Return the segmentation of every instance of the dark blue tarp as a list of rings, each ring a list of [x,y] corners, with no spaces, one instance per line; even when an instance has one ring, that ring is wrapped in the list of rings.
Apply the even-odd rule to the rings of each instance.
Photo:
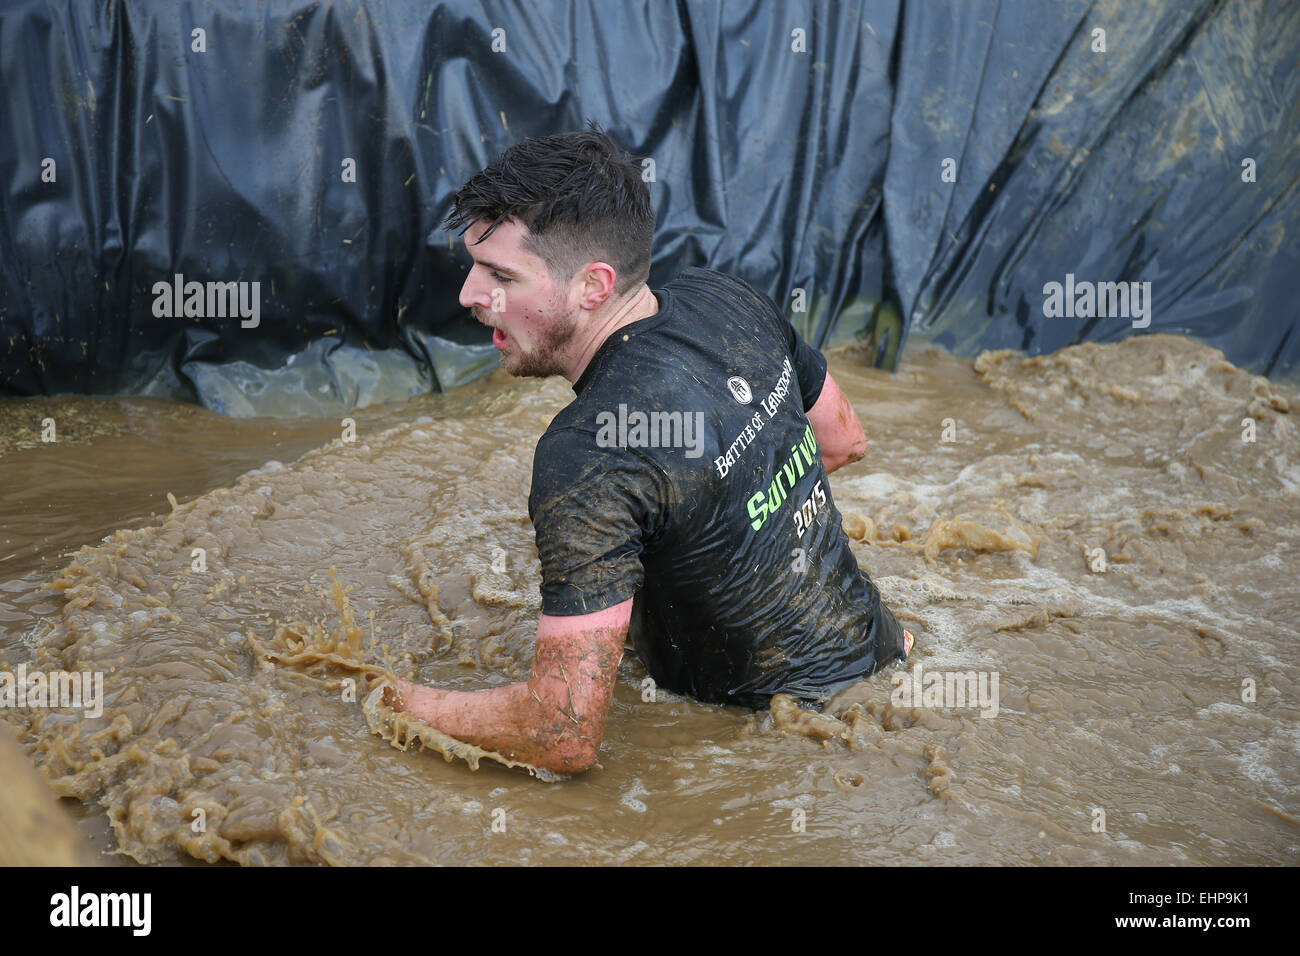
[[[1047,351],[1075,342],[1162,331],[1190,332],[1256,372],[1293,376],[1300,367],[1300,193],[1300,4],[1287,0],[1091,3],[1070,0],[876,2],[667,0],[279,2],[40,2],[21,0],[0,6],[0,394],[132,392],[192,398],[234,415],[330,411],[459,384],[496,365],[494,348],[456,304],[466,257],[438,227],[456,186],[522,137],[580,128],[592,117],[632,152],[654,159],[653,197],[659,216],[652,285],[693,264],[734,272],[769,292],[814,345],[864,340],[875,363],[892,368],[905,330],[969,354],[985,346]],[[1045,314],[1046,285],[1075,281],[1151,282],[1150,326],[1135,329],[1127,318]],[[260,321],[250,328],[237,316],[156,316],[154,286],[179,274],[187,281],[259,283]],[[1254,160],[1256,182],[1242,182],[1244,159]],[[355,160],[356,182],[343,181],[346,159]]]

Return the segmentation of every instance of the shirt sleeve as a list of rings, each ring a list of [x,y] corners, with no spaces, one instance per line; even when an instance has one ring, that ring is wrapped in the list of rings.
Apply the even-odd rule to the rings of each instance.
[[[595,613],[633,597],[645,578],[640,557],[646,542],[659,532],[667,480],[657,466],[634,450],[598,447],[594,435],[568,428],[544,434],[535,451],[529,506],[542,572],[542,612],[549,615],[568,616]]]
[[[778,317],[784,326],[786,345],[791,357],[799,387],[804,411],[809,411],[817,401],[823,388],[827,371],[827,363],[825,357],[817,350],[808,345],[798,333],[794,326],[778,313]]]
[[[771,298],[755,289],[745,280],[735,277],[759,302],[759,307],[781,335],[787,352],[790,356],[798,384],[804,413],[811,409],[820,396],[827,372],[827,363],[824,356],[805,342],[794,327],[784,316]]]

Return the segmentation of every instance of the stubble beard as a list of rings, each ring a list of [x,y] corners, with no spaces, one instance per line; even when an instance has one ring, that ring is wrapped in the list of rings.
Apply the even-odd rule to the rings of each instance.
[[[570,315],[546,330],[536,347],[532,351],[524,352],[515,342],[512,354],[501,353],[501,365],[510,374],[516,377],[547,377],[564,373],[565,369],[560,356],[576,334],[578,325],[575,317]]]

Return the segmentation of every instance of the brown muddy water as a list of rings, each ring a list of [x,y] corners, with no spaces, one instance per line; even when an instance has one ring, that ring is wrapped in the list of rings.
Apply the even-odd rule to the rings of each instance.
[[[161,401],[70,398],[0,401],[0,670],[102,672],[103,712],[32,706],[0,709],[31,758],[111,862],[558,864],[1224,864],[1300,862],[1300,739],[1296,693],[1300,636],[1300,394],[1232,367],[1218,352],[1181,337],[1150,334],[1115,345],[1082,345],[1032,360],[1008,351],[961,359],[929,347],[908,351],[897,375],[867,369],[851,352],[831,355],[831,370],[857,408],[872,445],[867,456],[830,479],[858,558],[917,641],[919,699],[902,700],[898,667],[853,687],[818,714],[782,704],[759,714],[643,691],[640,664],[625,657],[598,769],[556,784],[496,764],[390,744],[382,710],[364,704],[386,672],[467,690],[526,678],[539,605],[537,563],[526,506],[534,441],[572,394],[563,380],[516,381],[500,372],[464,389],[355,413],[356,441],[344,442],[339,421],[243,421]],[[931,697],[924,676],[966,674],[997,680],[996,708]],[[55,419],[57,442],[39,441],[44,417]]]

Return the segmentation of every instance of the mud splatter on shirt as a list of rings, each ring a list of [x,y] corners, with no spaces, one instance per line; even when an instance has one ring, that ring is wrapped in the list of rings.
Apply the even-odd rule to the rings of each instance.
[[[851,552],[806,412],[815,404],[826,375],[826,360],[803,341],[771,302],[738,278],[691,268],[659,291],[660,312],[616,331],[601,347],[574,386],[577,398],[557,415],[537,445],[529,505],[543,570],[542,610],[551,615],[585,615],[636,597],[629,637],[650,674],[661,686],[707,701],[762,708],[776,692],[810,701],[903,655],[903,632]]]

